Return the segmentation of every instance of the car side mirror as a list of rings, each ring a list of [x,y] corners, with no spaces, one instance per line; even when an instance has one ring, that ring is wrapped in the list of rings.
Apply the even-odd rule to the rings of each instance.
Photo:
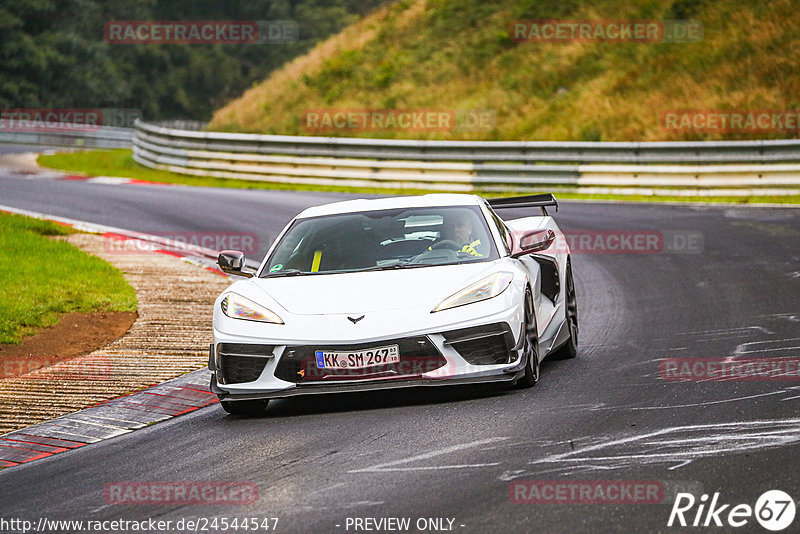
[[[243,271],[245,264],[245,255],[242,251],[224,250],[219,253],[217,263],[222,271],[228,274],[246,277],[252,277],[253,273]]]
[[[515,239],[514,249],[512,253],[512,257],[518,257],[536,252],[547,250],[555,240],[556,236],[553,230],[549,229],[540,229],[526,232],[517,239]]]

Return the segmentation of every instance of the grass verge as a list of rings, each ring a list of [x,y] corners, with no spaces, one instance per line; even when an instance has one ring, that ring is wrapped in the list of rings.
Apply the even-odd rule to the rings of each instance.
[[[50,222],[0,212],[0,314],[0,344],[18,344],[24,335],[32,333],[35,329],[56,324],[61,314],[69,312],[112,311],[137,311],[137,299],[133,288],[127,283],[119,270],[97,257],[90,255],[63,241],[47,238],[72,233],[72,229]]]
[[[406,195],[442,192],[423,188],[415,189],[392,189],[372,187],[359,187],[280,183],[193,176],[146,168],[133,161],[131,149],[115,149],[41,155],[37,160],[39,164],[56,170],[79,173],[91,176],[109,176],[133,178],[139,180],[195,186],[254,189],[316,191],[364,194]],[[800,195],[772,196],[707,196],[585,194],[562,192],[557,192],[557,198],[565,200],[603,200],[649,202],[688,202],[745,204],[754,203],[800,204]],[[524,193],[511,191],[501,193],[476,190],[475,192],[487,197],[508,196],[519,194],[531,194],[530,190]],[[548,187],[543,187],[541,192],[548,192]]]

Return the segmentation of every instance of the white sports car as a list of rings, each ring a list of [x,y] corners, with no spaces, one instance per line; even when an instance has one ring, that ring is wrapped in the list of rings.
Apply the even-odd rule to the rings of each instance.
[[[247,272],[243,252],[223,250],[217,262],[226,273],[249,277],[231,284],[213,304],[213,343],[210,349],[211,390],[218,395],[225,410],[236,415],[263,412],[269,399],[310,394],[421,386],[505,381],[526,388],[538,382],[540,363],[547,355],[567,359],[576,355],[578,330],[576,297],[567,242],[545,207],[558,205],[551,194],[488,200],[475,195],[433,194],[421,196],[346,201],[305,209],[282,231],[255,272]],[[534,215],[521,218],[501,218],[498,213],[528,209]]]

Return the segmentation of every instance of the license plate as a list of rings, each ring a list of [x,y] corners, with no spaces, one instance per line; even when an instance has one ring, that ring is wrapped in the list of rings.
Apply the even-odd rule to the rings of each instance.
[[[399,362],[399,349],[398,345],[392,345],[381,347],[368,349],[357,351],[315,351],[317,369],[357,369]]]

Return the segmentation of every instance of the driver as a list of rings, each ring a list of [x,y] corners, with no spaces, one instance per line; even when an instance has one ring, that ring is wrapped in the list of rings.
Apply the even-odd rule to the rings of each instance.
[[[473,228],[470,217],[468,213],[460,212],[449,216],[445,224],[440,240],[445,241],[450,240],[459,245],[458,251],[477,257],[484,256],[475,248],[481,245],[480,239],[473,239]]]

